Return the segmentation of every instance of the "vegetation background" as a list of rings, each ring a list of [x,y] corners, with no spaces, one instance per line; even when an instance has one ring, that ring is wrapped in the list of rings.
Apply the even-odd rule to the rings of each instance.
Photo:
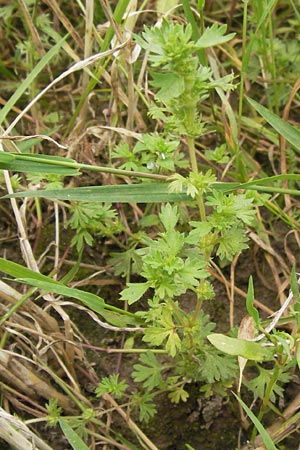
[[[145,449],[174,450],[276,448],[299,449],[299,326],[299,173],[300,133],[298,129],[300,54],[299,50],[300,6],[297,0],[194,1],[160,0],[155,1],[3,0],[0,5],[0,139],[0,211],[0,311],[1,449]]]

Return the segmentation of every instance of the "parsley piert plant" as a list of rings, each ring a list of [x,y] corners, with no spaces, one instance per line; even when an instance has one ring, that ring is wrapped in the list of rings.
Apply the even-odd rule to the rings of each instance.
[[[162,170],[178,167],[185,171],[181,153],[177,153],[177,158],[169,158],[178,152],[178,142],[182,142],[188,147],[190,171],[183,175],[176,173],[171,176],[170,191],[175,192],[186,191],[191,199],[185,218],[182,207],[168,205],[162,206],[159,214],[160,230],[152,239],[148,235],[142,239],[143,246],[134,251],[140,261],[140,274],[144,280],[140,282],[128,282],[121,295],[122,300],[127,301],[129,305],[147,299],[148,309],[137,312],[145,324],[142,340],[149,345],[147,352],[142,354],[139,363],[134,366],[133,377],[135,381],[142,384],[148,402],[158,392],[167,391],[172,402],[186,401],[189,395],[185,387],[189,382],[202,382],[201,390],[209,397],[214,391],[226,396],[226,388],[231,384],[237,368],[235,359],[221,352],[206,339],[215,326],[203,311],[203,302],[214,299],[215,295],[208,268],[214,255],[223,261],[229,261],[247,246],[246,228],[255,222],[255,197],[251,194],[227,194],[217,189],[216,177],[211,170],[199,171],[194,142],[204,133],[205,125],[201,117],[201,105],[214,89],[225,91],[233,89],[233,76],[229,75],[215,80],[209,66],[200,63],[199,54],[205,48],[224,43],[233,35],[225,35],[226,27],[214,25],[206,29],[197,42],[192,39],[192,29],[190,25],[175,24],[165,20],[158,26],[146,29],[136,39],[139,45],[147,51],[153,87],[155,91],[155,100],[148,113],[164,127],[159,135],[142,136],[144,144],[137,144],[131,153],[127,144],[119,146],[112,157],[126,157],[122,167],[138,169],[153,162],[157,169]],[[176,161],[165,166],[155,155],[160,155],[162,147],[167,161]],[[226,157],[223,145],[215,150],[217,159]],[[164,352],[170,356],[164,363],[158,355]],[[148,415],[142,414],[148,418],[156,411],[152,406]],[[158,143],[155,153],[153,144]],[[192,306],[186,307],[187,300]],[[210,151],[211,160],[214,152]],[[187,216],[195,218],[186,220]]]

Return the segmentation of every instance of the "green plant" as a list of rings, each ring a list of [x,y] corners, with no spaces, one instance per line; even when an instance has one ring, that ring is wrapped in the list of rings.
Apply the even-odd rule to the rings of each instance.
[[[282,40],[274,42],[271,15],[276,1],[259,1],[253,13],[257,20],[256,32],[262,42],[253,34],[247,45],[247,14],[248,2],[244,2],[244,20],[239,107],[239,117],[237,122],[227,96],[235,87],[234,75],[226,73],[228,60],[219,71],[215,46],[223,46],[234,61],[233,33],[226,35],[226,26],[215,24],[205,29],[204,2],[199,1],[200,27],[196,22],[190,2],[182,1],[187,24],[164,17],[153,27],[148,26],[134,36],[135,43],[128,45],[126,33],[140,12],[131,13],[131,2],[124,0],[112,12],[107,1],[102,3],[110,24],[101,37],[93,23],[92,11],[80,6],[86,17],[84,59],[53,80],[34,98],[38,87],[37,80],[62,48],[77,62],[78,56],[51,26],[48,15],[37,15],[37,3],[24,2],[23,20],[27,39],[19,43],[16,60],[28,74],[0,112],[0,121],[3,125],[24,93],[30,90],[32,100],[2,134],[4,152],[0,152],[0,169],[26,173],[28,183],[44,187],[23,192],[25,179],[5,174],[11,201],[17,212],[15,198],[35,198],[34,202],[24,201],[23,207],[36,216],[41,224],[44,203],[39,198],[53,200],[57,235],[54,270],[49,276],[40,274],[23,226],[22,216],[17,214],[23,255],[29,268],[0,258],[0,270],[20,284],[32,287],[6,311],[0,321],[2,327],[25,306],[31,296],[39,301],[42,296],[65,321],[65,336],[55,327],[45,345],[46,353],[52,350],[72,387],[48,368],[38,351],[30,363],[45,371],[79,410],[76,414],[65,397],[51,395],[41,420],[52,426],[59,425],[70,443],[77,450],[87,448],[86,443],[95,439],[118,448],[137,448],[111,428],[111,414],[118,412],[143,448],[157,449],[131,418],[144,422],[154,420],[157,410],[156,401],[164,393],[172,403],[187,402],[194,387],[201,396],[209,398],[215,395],[228,398],[239,372],[239,387],[247,388],[259,402],[257,419],[241,404],[270,447],[274,448],[261,424],[269,409],[275,410],[277,398],[281,397],[296,365],[300,366],[299,325],[299,296],[295,272],[291,281],[295,303],[284,322],[281,309],[276,316],[277,321],[262,321],[255,306],[253,287],[250,282],[246,302],[252,325],[243,337],[241,330],[231,329],[228,334],[216,333],[216,325],[205,311],[213,302],[218,307],[218,298],[214,291],[212,266],[234,267],[240,253],[248,248],[248,234],[255,232],[269,251],[268,234],[258,213],[261,205],[299,231],[293,208],[284,210],[270,194],[298,195],[299,174],[286,171],[271,176],[268,168],[261,174],[239,141],[238,132],[244,124],[257,130],[261,127],[260,120],[243,117],[243,92],[251,51],[257,47],[264,72],[271,75],[272,87],[266,87],[268,109],[249,98],[249,103],[295,150],[288,149],[289,171],[296,171],[300,132],[277,115],[281,101],[276,82],[275,58],[282,48]],[[71,326],[63,304],[56,303],[49,294],[69,299],[67,305],[77,308],[114,336],[129,334],[122,348],[101,348],[102,351],[140,355],[133,363],[131,378],[110,372],[95,382],[93,371],[88,374],[95,387],[85,398],[79,388],[74,368],[82,356],[72,338]],[[64,132],[73,138],[67,157],[58,155],[58,148],[68,150],[49,137],[55,130],[47,130],[25,142],[11,135],[31,107],[54,86],[83,68],[80,96],[74,95],[74,111]],[[124,276],[126,283],[117,306],[104,294],[105,298],[69,284],[79,272],[87,246],[93,246],[99,237],[113,248],[109,261],[117,276]],[[64,222],[74,233],[71,243],[79,253],[72,269],[60,273],[59,251],[60,207],[63,212]],[[109,106],[110,126],[94,127],[87,106],[93,111],[91,91],[95,96]],[[78,162],[96,157],[89,147],[91,136],[102,138],[99,129],[110,136],[100,150],[103,165]],[[98,186],[63,187],[64,181],[92,171]],[[42,31],[45,49],[49,48],[52,38],[57,44],[38,61],[32,44],[35,30]],[[134,60],[131,48],[143,48],[149,80],[147,99],[141,87],[141,75],[146,65]],[[42,104],[45,110],[43,122],[50,125],[59,122],[61,115]],[[17,8],[0,8],[0,12],[10,29]],[[45,139],[50,143],[51,155],[35,154],[33,149]],[[146,117],[144,106],[148,107],[147,132],[133,132]],[[80,48],[81,43],[71,23],[63,19],[64,23]],[[218,131],[216,142],[207,146],[206,135]],[[1,348],[6,348],[10,328],[1,335]],[[276,329],[276,322],[291,325],[292,332]],[[84,151],[79,151],[74,142],[86,138]],[[273,144],[277,143],[275,132],[264,129]],[[21,351],[28,351],[30,339],[25,336]],[[0,60],[0,71],[12,80],[11,71],[3,68]],[[160,2],[164,12],[176,2]],[[138,95],[143,102],[141,115],[136,107]],[[294,427],[298,419],[296,415],[286,423]],[[124,129],[124,104],[128,112]],[[106,83],[104,88],[99,80],[102,73]],[[46,333],[41,326],[41,339],[45,339]],[[90,54],[97,49],[102,51],[94,57]],[[271,435],[275,443],[282,438]],[[110,65],[111,77],[105,69]],[[263,28],[265,19],[269,29]],[[270,111],[271,104],[277,114]],[[229,181],[223,181],[227,173]]]

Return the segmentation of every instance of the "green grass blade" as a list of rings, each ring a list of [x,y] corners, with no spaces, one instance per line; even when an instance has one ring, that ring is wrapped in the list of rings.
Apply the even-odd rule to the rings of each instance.
[[[69,443],[72,447],[75,450],[89,450],[89,448],[82,440],[75,431],[71,428],[69,424],[62,419],[59,419],[59,423],[61,428]]]
[[[139,184],[123,185],[101,186],[82,187],[66,189],[30,191],[20,192],[3,197],[3,198],[22,197],[40,197],[59,200],[94,202],[115,203],[146,203],[175,202],[192,200],[186,193],[168,193],[168,183],[141,183]]]
[[[47,52],[37,64],[32,71],[22,83],[20,83],[18,88],[10,98],[5,105],[0,111],[0,125],[1,125],[12,108],[24,93],[26,92],[33,81],[44,68],[59,51],[67,38],[67,35],[63,38]]]
[[[33,271],[19,264],[0,258],[0,271],[13,277],[24,284],[28,284],[48,292],[54,293],[79,300],[83,304],[90,309],[98,313],[116,326],[123,326],[129,323],[135,323],[135,319],[133,318],[133,314],[122,309],[105,303],[105,301],[100,297],[94,294],[74,288],[67,287],[62,283],[52,279],[48,276]]]
[[[266,108],[251,98],[247,98],[248,101],[265,120],[281,135],[293,146],[298,153],[300,153],[300,131],[287,122],[283,120],[278,116],[270,111]]]
[[[3,272],[7,274],[16,278],[32,278],[38,280],[49,282],[53,281],[53,283],[58,283],[53,280],[51,280],[51,278],[41,274],[39,272],[35,272],[21,265],[5,259],[4,258],[0,258],[0,272]]]
[[[300,15],[297,9],[293,0],[291,0],[291,4],[294,11],[296,17],[299,23],[300,23]]]
[[[272,440],[270,436],[265,429],[261,423],[253,413],[243,401],[244,400],[240,399],[233,391],[233,394],[240,404],[257,429],[265,445],[267,450],[277,450],[277,449]]]
[[[113,18],[116,24],[120,24],[128,6],[129,2],[129,0],[121,0],[117,2],[116,7],[113,14]],[[112,39],[115,33],[114,29],[113,28],[111,24],[108,29],[104,38],[102,46],[101,51],[106,51],[109,47]]]
[[[169,183],[138,183],[140,184],[122,185],[96,186],[92,186],[64,189],[28,191],[17,192],[13,194],[3,196],[2,199],[9,198],[21,198],[25,197],[29,198],[38,197],[59,200],[94,202],[96,201],[106,203],[151,203],[191,201],[191,198],[185,193],[171,193],[168,191],[169,187]],[[229,182],[220,182],[211,184],[211,188],[226,193],[231,192],[237,189],[252,190],[256,190],[260,192],[280,193],[282,194],[289,193],[293,195],[300,195],[300,190],[294,189],[288,189],[275,186],[266,186],[266,183],[271,183],[278,180],[283,180],[300,181],[300,174],[283,174],[243,183]]]
[[[261,16],[254,33],[253,33],[251,38],[247,46],[245,41],[245,47],[243,55],[241,73],[240,93],[239,98],[239,105],[238,120],[240,126],[242,117],[243,104],[244,96],[244,85],[246,74],[247,73],[252,49],[261,27],[264,26],[267,21],[268,16],[271,12],[277,0],[271,0],[266,6]],[[245,26],[247,22],[248,13],[247,15],[247,9],[248,1],[244,1],[244,8]],[[246,40],[246,28],[244,31],[245,36],[244,37]]]
[[[189,22],[192,28],[192,36],[194,41],[197,41],[200,36],[199,29],[194,16],[193,12],[191,8],[190,1],[188,0],[182,0],[182,4],[187,21]],[[205,60],[202,62],[205,63]]]
[[[67,174],[74,175],[79,175],[79,170],[93,171],[103,173],[111,173],[120,176],[127,176],[131,177],[144,178],[166,181],[168,177],[164,175],[126,170],[119,169],[112,167],[95,166],[88,164],[81,164],[70,158],[48,155],[44,155],[22,154],[10,152],[10,153],[0,152],[0,169],[25,172],[37,172],[37,168],[44,172],[51,171],[51,173],[62,173],[59,168],[68,168],[77,170],[75,171],[67,171]],[[41,166],[35,166],[36,162]],[[53,166],[52,170],[49,166]],[[19,162],[24,163],[24,166]],[[45,165],[44,169],[42,165]]]

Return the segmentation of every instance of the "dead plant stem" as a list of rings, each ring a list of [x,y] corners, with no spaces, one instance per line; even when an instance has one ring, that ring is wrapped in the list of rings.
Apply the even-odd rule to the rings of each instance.
[[[147,445],[150,450],[159,450],[150,440],[128,415],[123,410],[116,402],[113,398],[112,396],[107,393],[106,392],[103,396],[104,400],[105,400],[112,405],[119,414],[124,420],[130,429]]]

